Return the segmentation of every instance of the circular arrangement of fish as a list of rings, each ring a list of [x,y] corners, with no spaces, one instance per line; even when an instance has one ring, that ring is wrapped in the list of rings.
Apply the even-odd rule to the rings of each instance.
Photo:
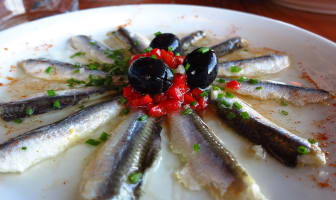
[[[168,124],[167,137],[174,153],[178,154],[184,164],[183,169],[176,175],[196,182],[216,199],[266,199],[255,181],[240,165],[235,158],[207,125],[196,111],[191,110],[175,112],[159,118],[149,117],[143,110],[128,109],[121,95],[120,89],[128,83],[127,77],[128,57],[132,54],[143,53],[150,43],[145,37],[121,27],[109,35],[125,46],[123,50],[114,50],[88,36],[80,35],[70,38],[70,46],[78,52],[71,57],[83,57],[88,59],[91,64],[72,64],[54,60],[42,59],[30,59],[21,61],[20,65],[26,73],[36,78],[51,81],[67,82],[71,89],[55,91],[50,90],[45,94],[40,94],[16,101],[0,104],[0,116],[3,120],[20,122],[24,118],[72,106],[80,103],[102,99],[108,99],[83,108],[60,121],[34,129],[0,144],[0,173],[23,172],[30,167],[44,160],[55,157],[80,141],[85,140],[89,145],[100,146],[95,155],[85,167],[79,187],[79,199],[92,200],[119,199],[138,199],[141,194],[141,186],[143,177],[156,160],[161,148],[160,133],[162,129],[161,124],[164,120]],[[315,103],[324,103],[333,96],[328,91],[312,88],[306,88],[270,81],[258,81],[255,77],[279,72],[290,65],[289,56],[282,54],[271,54],[248,59],[234,60],[216,63],[218,68],[217,79],[205,90],[209,91],[209,102],[216,111],[219,118],[236,132],[246,138],[258,148],[264,149],[280,163],[290,167],[309,165],[321,166],[326,164],[325,155],[315,141],[310,138],[302,138],[276,124],[259,113],[233,93],[262,100],[275,100],[300,106]],[[218,58],[248,46],[248,41],[239,37],[235,37],[211,47]],[[186,55],[197,41],[203,39],[206,34],[202,31],[197,31],[181,39],[179,46],[175,46],[177,38],[172,37],[172,46]],[[126,115],[125,119],[110,133],[102,133],[98,139],[89,139],[91,134],[99,127],[120,116]],[[229,82],[236,82],[240,87],[226,87]],[[154,45],[162,45],[157,40]],[[207,171],[207,166],[211,166],[211,171]]]

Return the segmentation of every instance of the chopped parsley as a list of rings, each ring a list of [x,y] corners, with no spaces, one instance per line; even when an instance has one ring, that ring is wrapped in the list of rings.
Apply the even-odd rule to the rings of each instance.
[[[25,151],[26,149],[27,151],[27,147],[25,146],[20,149]]]
[[[233,119],[237,116],[232,112],[229,112],[226,116],[229,120]]]
[[[157,59],[157,56],[153,54],[152,57],[152,58]]]
[[[233,108],[234,107],[239,110],[242,109],[242,105],[237,102],[234,102],[233,104]]]
[[[53,72],[54,70],[55,69],[51,66],[47,66],[49,67],[45,70],[45,73],[49,74]]]
[[[232,73],[237,73],[241,71],[243,69],[240,67],[236,66],[232,66],[231,65],[230,70]]]
[[[316,140],[312,138],[308,138],[308,142],[312,144],[315,144],[317,141]]]
[[[222,88],[218,87],[220,86],[214,85],[212,87],[213,90],[220,90]]]
[[[256,79],[249,79],[248,81],[249,83],[254,85],[258,84],[259,81]]]
[[[97,70],[98,68],[95,64],[91,63],[88,65],[88,68],[91,70]]]
[[[207,97],[208,96],[208,92],[207,91],[203,91],[200,95],[202,97]]]
[[[99,140],[103,142],[107,140],[109,136],[106,132],[102,132],[102,133],[99,138]]]
[[[219,104],[222,105],[223,105],[228,108],[231,107],[231,104],[225,100],[224,99],[220,101]]]
[[[163,34],[159,31],[155,33],[154,34],[155,37],[160,35]]]
[[[217,99],[221,99],[225,96],[224,95],[223,93],[219,93],[217,96]]]
[[[190,108],[186,108],[188,109],[185,109],[183,113],[184,115],[188,115],[192,113],[192,109]]]
[[[176,70],[171,68],[170,69],[173,74],[177,73],[176,72]]]
[[[55,100],[57,101],[54,101],[53,106],[55,109],[60,109],[61,107],[60,101],[59,100]]]
[[[241,76],[238,80],[238,82],[242,82],[246,80],[247,78],[243,76]]]
[[[127,115],[129,113],[129,109],[128,108],[124,108],[122,111],[123,116],[124,115]]]
[[[258,90],[261,90],[262,88],[262,86],[259,86],[254,89]]]
[[[285,100],[281,100],[280,104],[283,106],[288,106],[288,104]]]
[[[180,56],[181,54],[180,53],[176,53],[175,56]]]
[[[221,83],[225,83],[226,82],[225,79],[221,78],[217,79],[217,82]]]
[[[23,122],[23,119],[19,118],[12,121],[16,122],[15,123],[19,124]]]
[[[193,147],[194,152],[199,152],[200,150],[200,145],[198,144],[194,144]]]
[[[145,53],[148,52],[152,51],[154,49],[151,47],[149,47],[145,49],[144,50]]]
[[[204,53],[203,54],[208,52],[210,49],[211,48],[206,47],[202,47],[198,49],[198,52]]]
[[[197,101],[193,100],[190,104],[192,106],[193,106],[197,105]]]
[[[190,64],[188,62],[185,67],[185,71],[186,71],[190,68]]]
[[[168,51],[172,52],[173,51],[172,47],[168,47]]]
[[[297,152],[302,155],[308,154],[309,153],[309,149],[306,147],[301,145],[301,147],[300,145],[297,149]]]
[[[142,177],[142,173],[138,172],[133,172],[135,173],[130,174],[128,178],[129,182],[133,184],[135,184],[139,182]]]
[[[67,82],[69,87],[72,87],[76,85],[85,84],[85,81],[79,80],[72,78],[70,79],[68,79]]]
[[[94,41],[90,41],[90,45],[93,46],[97,43]]]
[[[77,69],[73,71],[73,74],[79,73],[80,71],[81,70]]]
[[[33,114],[34,110],[32,108],[28,107],[26,110],[26,115],[31,116]]]
[[[53,90],[47,90],[47,92],[48,96],[52,96],[50,97],[56,96],[56,92]]]
[[[125,97],[121,96],[120,99],[121,104],[126,104],[127,103],[127,99]]]
[[[283,110],[282,110],[279,112],[283,115],[287,116],[289,113],[287,111]]]
[[[144,121],[148,118],[148,114],[147,116],[146,114],[138,118],[138,121]]]
[[[139,46],[139,41],[137,40],[135,40],[134,43],[135,46]]]
[[[228,92],[227,91],[225,96],[228,98],[234,98],[234,95],[232,93]]]
[[[247,118],[248,120],[250,116],[249,115],[247,112],[242,112],[239,114],[243,117],[242,118],[246,120]]]
[[[89,139],[86,141],[86,145],[87,144],[94,146],[98,146],[101,142],[94,139]]]
[[[70,56],[70,58],[74,58],[80,56],[84,56],[85,54],[85,52],[78,52],[74,53],[74,54]]]

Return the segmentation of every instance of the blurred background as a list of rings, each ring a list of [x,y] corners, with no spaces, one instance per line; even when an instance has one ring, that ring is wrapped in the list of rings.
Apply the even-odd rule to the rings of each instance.
[[[169,4],[184,4],[208,6],[230,9],[259,15],[268,17],[290,23],[300,27],[304,28],[336,42],[336,0],[0,0],[0,31],[12,26],[44,17],[66,12],[105,6],[132,4],[164,3]]]

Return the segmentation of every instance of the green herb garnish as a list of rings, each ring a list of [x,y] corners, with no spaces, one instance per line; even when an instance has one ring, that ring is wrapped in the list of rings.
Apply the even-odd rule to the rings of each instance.
[[[28,107],[26,110],[26,114],[29,116],[31,116],[33,113],[34,112],[32,108]]]
[[[280,104],[283,106],[288,106],[288,104],[285,100],[281,100]]]
[[[155,37],[160,35],[163,34],[159,31],[155,33],[154,34]]]
[[[19,124],[23,122],[23,119],[19,118],[12,121],[16,122],[15,123]]]
[[[95,64],[91,63],[88,65],[88,68],[91,70],[97,70],[98,68]]]
[[[135,172],[135,173],[130,174],[128,178],[128,179],[130,183],[135,184],[139,182],[142,177],[142,173],[139,172]]]
[[[217,99],[221,99],[225,96],[224,95],[223,93],[219,93],[217,96]]]
[[[226,82],[225,79],[221,78],[217,79],[217,82],[221,83],[225,83]]]
[[[223,99],[224,100],[222,100],[218,103],[221,105],[223,105],[228,108],[231,107],[231,104],[227,101]]]
[[[317,141],[316,140],[312,138],[308,138],[308,142],[312,144],[315,144]]]
[[[242,105],[237,102],[234,102],[233,104],[233,108],[234,107],[239,110],[242,109]]]
[[[99,138],[101,142],[102,141],[103,142],[107,140],[109,136],[106,132],[102,132],[102,133]]]
[[[202,47],[198,49],[198,52],[200,52],[204,54],[205,53],[209,51],[211,49],[207,47]]]
[[[241,76],[238,80],[238,82],[242,82],[246,80],[247,78],[243,76]]]
[[[258,80],[256,79],[249,79],[248,81],[249,83],[254,85],[258,84]]]
[[[61,107],[60,101],[59,100],[55,100],[57,101],[54,101],[53,106],[55,109],[60,109]]]
[[[186,71],[190,68],[190,64],[188,62],[185,67],[185,71]]]
[[[79,73],[80,71],[81,70],[77,69],[73,71],[73,74]]]
[[[222,89],[218,86],[214,85],[212,87],[213,90],[220,90]]]
[[[186,108],[188,109],[185,109],[183,113],[184,115],[188,115],[192,113],[192,109],[190,108]]]
[[[237,73],[241,71],[243,69],[240,67],[236,66],[232,66],[231,65],[230,70],[232,73]]]
[[[94,41],[90,41],[90,45],[93,46],[97,43]]]
[[[229,120],[233,119],[237,116],[232,112],[229,112],[226,116]]]
[[[86,141],[86,145],[87,144],[94,146],[98,146],[101,142],[94,139],[89,139]]]
[[[176,72],[176,70],[171,68],[170,69],[173,74],[177,73]]]
[[[152,51],[154,49],[150,47],[149,47],[145,49],[144,48],[144,52],[147,52],[145,53]]]
[[[200,150],[200,145],[198,144],[194,144],[193,147],[194,152],[199,152]]]
[[[208,92],[207,91],[203,91],[200,95],[202,97],[207,97],[208,96]]]
[[[152,57],[152,58],[157,59],[157,56],[153,54]]]
[[[83,56],[87,53],[83,52],[78,52],[74,53],[74,54],[70,56],[70,58],[74,58],[79,56]]]
[[[145,121],[148,117],[146,114],[138,118],[138,121]]]
[[[301,145],[301,147],[300,145],[297,149],[297,152],[302,155],[304,155],[308,153],[309,153],[309,149],[306,147]]]
[[[284,110],[279,111],[282,112],[280,113],[286,116],[288,115],[288,112]]]
[[[254,89],[258,90],[261,90],[262,88],[262,86],[259,86]]]
[[[124,115],[127,115],[129,113],[129,109],[128,108],[124,108],[122,111],[123,116]]]
[[[134,41],[135,46],[139,46],[139,41],[137,40]]]
[[[193,106],[197,105],[197,101],[193,100],[190,104],[192,106]]]
[[[121,104],[126,104],[128,100],[124,97],[122,96],[121,95],[120,100]]]
[[[54,70],[55,69],[51,66],[47,66],[49,67],[45,70],[45,73],[49,74],[53,72]]]
[[[47,90],[48,97],[49,96],[56,96],[56,92],[53,90]]]
[[[20,149],[22,150],[27,150],[27,146],[26,148],[25,146]]]
[[[249,119],[249,114],[246,112],[242,112],[240,113],[242,117],[242,118],[246,120],[247,119]]]
[[[228,98],[234,98],[234,95],[232,93],[228,92],[226,92],[225,96]]]
[[[77,80],[73,78],[72,78],[68,80],[67,81],[69,87],[73,87],[73,86],[81,84],[85,84],[85,81],[79,80]]]
[[[168,51],[171,52],[173,51],[172,47],[168,47]]]
[[[180,53],[176,53],[175,56],[180,56],[181,54]]]

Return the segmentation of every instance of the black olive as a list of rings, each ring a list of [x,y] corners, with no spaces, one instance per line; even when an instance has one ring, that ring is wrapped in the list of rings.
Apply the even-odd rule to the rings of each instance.
[[[151,42],[149,46],[153,48],[164,49],[167,51],[170,50],[174,52],[175,53],[180,53],[180,41],[176,35],[169,33],[158,34]]]
[[[173,80],[174,76],[169,68],[162,60],[156,59],[149,57],[142,57],[132,62],[129,68],[128,73],[128,78],[130,83],[133,88],[139,92],[144,93],[154,94],[164,92],[173,84]]]
[[[209,86],[215,79],[217,75],[218,70],[217,61],[218,63],[217,58],[215,52],[211,49],[206,47],[202,47],[193,51],[189,54],[186,57],[183,64],[186,70],[187,78],[187,83],[189,87],[194,88],[198,87],[201,88],[205,88]]]

